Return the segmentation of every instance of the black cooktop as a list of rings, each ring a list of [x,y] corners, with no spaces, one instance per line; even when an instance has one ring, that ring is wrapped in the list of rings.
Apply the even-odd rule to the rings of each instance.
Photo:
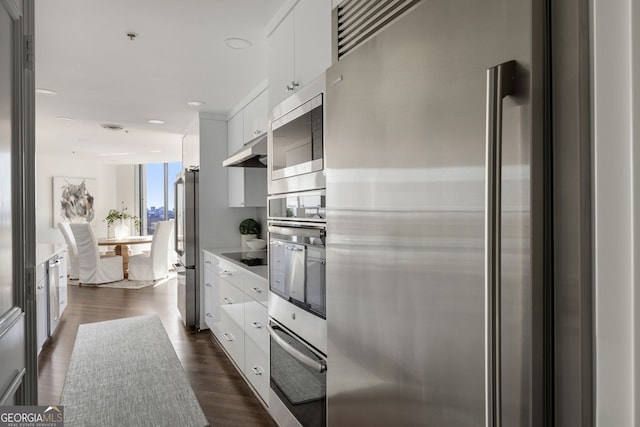
[[[258,266],[267,265],[268,258],[267,257],[267,251],[261,250],[259,251],[233,252],[234,253],[222,253],[221,255],[238,262],[240,262],[249,266]]]

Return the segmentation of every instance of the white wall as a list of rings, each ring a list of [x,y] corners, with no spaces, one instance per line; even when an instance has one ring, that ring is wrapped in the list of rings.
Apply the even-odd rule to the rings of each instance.
[[[592,0],[593,56],[594,173],[595,223],[595,280],[596,422],[598,426],[629,426],[640,425],[640,347],[640,324],[638,320],[640,313],[640,292],[633,289],[640,289],[634,266],[639,264],[640,235],[635,228],[640,219],[640,188],[635,184],[639,182],[640,154],[638,133],[640,121],[639,113],[633,111],[640,98],[640,70],[638,59],[640,41],[638,24],[638,2],[631,0]]]
[[[210,116],[206,118],[201,115],[200,124],[200,174],[199,178],[200,226],[200,248],[240,248],[240,235],[237,227],[244,218],[256,218],[256,208],[228,208],[228,170],[222,166],[222,161],[227,158],[227,126],[226,117],[220,117]]]
[[[71,158],[66,154],[62,155],[51,153],[44,153],[38,152],[36,160],[36,192],[37,196],[36,205],[36,243],[57,243],[64,244],[64,240],[60,232],[53,222],[53,177],[80,177],[96,179],[97,190],[95,196],[95,218],[92,223],[97,236],[106,236],[107,230],[106,224],[102,220],[110,209],[117,206],[116,187],[116,166],[98,163],[92,160],[84,159],[80,156]]]
[[[139,216],[138,209],[139,204],[136,197],[137,193],[135,187],[135,165],[118,165],[116,168],[116,190],[117,204],[118,210],[121,206],[123,201],[126,207],[130,215]]]

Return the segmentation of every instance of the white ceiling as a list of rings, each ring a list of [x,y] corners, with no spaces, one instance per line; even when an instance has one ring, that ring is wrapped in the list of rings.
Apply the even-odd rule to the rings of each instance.
[[[40,0],[35,2],[36,87],[57,90],[58,96],[36,94],[36,149],[39,154],[54,151],[84,159],[125,164],[179,161],[181,157],[181,136],[199,111],[187,105],[190,100],[204,101],[207,105],[199,110],[225,115],[267,76],[267,52],[265,26],[284,0]],[[229,49],[224,42],[228,38],[243,38],[251,41],[252,46],[243,50]],[[106,123],[121,125],[125,131],[108,131],[100,126]],[[165,120],[165,125],[148,124],[149,119]],[[139,35],[132,41],[125,35],[133,31]],[[126,155],[103,156],[112,153],[130,153]],[[57,117],[67,117],[73,120],[61,120]]]

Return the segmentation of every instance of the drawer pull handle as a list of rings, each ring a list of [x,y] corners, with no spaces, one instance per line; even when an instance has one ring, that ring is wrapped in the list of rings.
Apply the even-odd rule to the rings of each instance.
[[[211,261],[207,260],[206,259],[205,264],[211,264]]]
[[[227,305],[228,303],[229,305],[234,304],[234,302],[231,298],[225,297],[223,299]]]
[[[261,329],[263,325],[259,322],[258,321],[254,321],[253,323],[252,321],[252,325],[257,329]]]
[[[256,287],[252,287],[251,290],[255,293],[262,293],[262,290],[260,288]]]
[[[213,287],[212,286],[210,283],[206,283],[205,286],[209,287]]]
[[[211,313],[208,313],[207,311],[206,316],[211,318],[212,317]]]
[[[226,277],[232,276],[232,273],[226,270],[225,270],[221,272],[220,275]]]
[[[235,340],[235,338],[232,334],[228,333],[223,333],[224,338],[228,341],[231,342]]]
[[[263,370],[258,366],[254,366],[253,368],[252,366],[252,370],[256,376],[257,374],[258,376],[263,374]]]

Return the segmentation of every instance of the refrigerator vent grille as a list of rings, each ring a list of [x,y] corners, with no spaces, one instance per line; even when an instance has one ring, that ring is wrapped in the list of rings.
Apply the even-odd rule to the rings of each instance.
[[[409,9],[421,2],[421,0],[345,0],[338,6],[337,43],[338,59],[363,43],[376,33],[389,24],[394,21]]]

